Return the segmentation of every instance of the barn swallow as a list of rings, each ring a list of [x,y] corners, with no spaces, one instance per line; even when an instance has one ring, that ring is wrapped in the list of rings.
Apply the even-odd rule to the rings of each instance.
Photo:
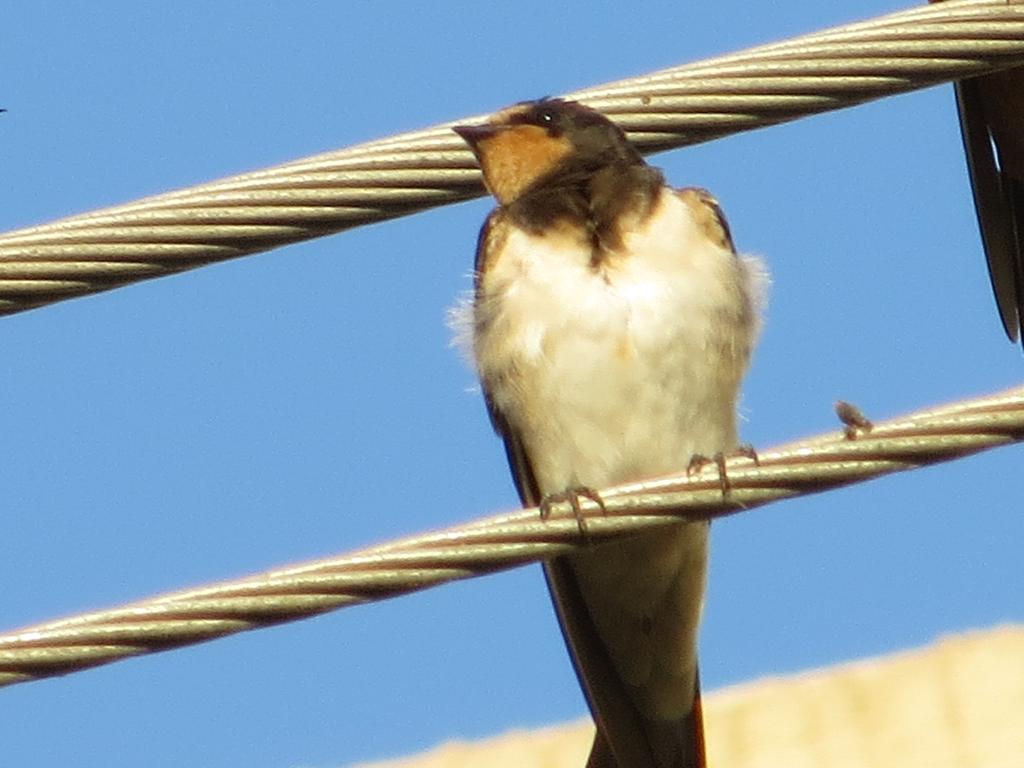
[[[1008,337],[1013,342],[1021,341],[1024,330],[1024,66],[957,82],[955,89],[961,129],[978,221],[994,294],[1002,323]]]
[[[603,487],[681,470],[693,456],[728,452],[738,445],[736,414],[738,391],[758,330],[764,273],[758,260],[737,256],[728,226],[716,201],[705,190],[668,188],[660,171],[648,165],[616,125],[599,113],[569,100],[545,99],[507,107],[485,124],[454,128],[473,150],[497,207],[489,214],[477,242],[474,300],[463,309],[464,334],[469,340],[490,418],[503,443],[522,504],[549,509],[553,500],[578,501]],[[704,593],[709,525],[689,521],[612,543],[600,544],[545,562],[544,570],[561,628],[598,730],[587,765],[592,768],[694,768],[705,765],[697,661],[697,634]]]

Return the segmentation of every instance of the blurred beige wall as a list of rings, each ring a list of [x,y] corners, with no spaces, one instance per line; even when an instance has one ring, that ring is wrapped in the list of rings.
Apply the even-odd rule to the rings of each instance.
[[[769,678],[712,692],[706,696],[706,724],[709,764],[714,768],[891,768],[1024,768],[1024,626],[1008,626],[945,637],[925,648],[777,678]],[[526,766],[545,768],[582,768],[593,730],[588,720],[531,732],[516,731],[475,743],[451,742],[418,756],[365,765],[361,768],[508,768]]]

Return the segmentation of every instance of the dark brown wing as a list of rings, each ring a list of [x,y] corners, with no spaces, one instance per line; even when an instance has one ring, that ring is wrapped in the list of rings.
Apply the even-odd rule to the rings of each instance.
[[[542,498],[538,488],[534,473],[522,443],[518,435],[510,426],[500,411],[495,408],[485,388],[484,394],[486,403],[492,424],[503,440],[507,459],[512,475],[514,484],[522,504],[528,507],[538,506]]]
[[[708,190],[696,187],[688,187],[674,190],[675,194],[689,207],[695,222],[708,239],[729,251],[736,253],[735,247],[729,225],[717,200]]]
[[[504,443],[507,458],[517,492],[524,506],[537,506],[541,500],[539,489],[523,445],[518,433],[505,416],[495,405],[486,381],[481,380],[485,404],[493,427]],[[474,263],[475,302],[482,301],[481,277],[498,253],[507,236],[508,224],[501,208],[496,208],[489,215],[479,233]]]
[[[481,297],[481,282],[482,276],[498,256],[507,238],[510,224],[502,208],[495,208],[488,216],[479,232],[474,260],[474,285],[476,300],[479,301]]]
[[[586,768],[706,768],[699,680],[694,691],[694,707],[687,716],[678,721],[655,722],[644,717],[634,704],[630,693],[624,685],[587,609],[569,556],[561,556],[544,563],[544,570],[561,628],[582,688],[598,728]]]
[[[1012,72],[963,81],[955,85],[961,129],[976,210],[992,286],[1003,327],[1011,342],[1020,339],[1024,323],[1024,169],[1015,169],[1007,160],[1024,152],[1024,118],[1005,115],[999,105],[1002,99],[1022,101],[1024,97],[1012,93],[1015,88],[1024,94],[1024,73]]]
[[[696,688],[694,709],[681,723],[672,723],[673,730],[671,736],[676,743],[671,751],[663,753],[673,756],[677,761],[667,763],[648,756],[643,763],[637,762],[637,757],[631,754],[627,755],[622,762],[617,761],[604,729],[598,727],[593,746],[585,768],[624,768],[635,765],[652,766],[659,768],[706,768],[706,763],[701,696],[699,680]]]

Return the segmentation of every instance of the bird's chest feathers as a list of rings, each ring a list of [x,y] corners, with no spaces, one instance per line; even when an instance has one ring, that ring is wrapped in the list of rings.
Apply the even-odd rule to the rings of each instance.
[[[719,307],[728,303],[733,295],[734,256],[704,237],[681,202],[666,194],[662,202],[641,225],[622,235],[622,247],[595,260],[593,243],[580,227],[555,227],[541,235],[513,228],[483,282],[483,299],[477,309],[486,330],[482,348],[477,348],[478,361],[486,365],[489,355],[513,356],[519,366],[541,366],[570,379],[585,379],[592,373],[612,374],[627,369],[658,367],[662,356],[675,350],[679,353],[706,348],[708,326]]]
[[[736,300],[734,255],[706,238],[674,196],[666,195],[644,223],[623,234],[621,248],[594,261],[592,245],[585,232],[565,228],[540,235],[511,230],[501,253],[484,278],[477,308],[476,357],[492,400],[530,442],[560,441],[558,452],[597,453],[589,464],[600,477],[575,477],[579,482],[600,483],[631,472],[622,461],[639,462],[647,474],[659,470],[644,453],[655,450],[668,469],[686,462],[685,453],[708,450],[702,446],[680,445],[666,451],[651,435],[684,431],[698,434],[693,418],[716,393],[720,383],[714,369],[726,364],[716,339],[719,310]],[[716,443],[732,426],[724,424],[707,438]]]

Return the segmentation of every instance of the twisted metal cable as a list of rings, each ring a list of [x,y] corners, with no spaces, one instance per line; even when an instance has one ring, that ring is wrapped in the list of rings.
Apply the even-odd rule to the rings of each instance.
[[[0,235],[0,315],[164,275],[476,196],[483,192],[473,156],[449,129],[450,123],[114,207]],[[677,147],[1024,62],[1024,0],[950,0],[790,40],[568,94],[612,117],[644,152]]]
[[[282,568],[245,578],[161,596],[109,610],[80,615],[0,635],[0,686],[67,673],[136,655],[174,648],[348,606],[408,593],[453,580],[494,572],[567,552],[581,545],[580,524],[569,509],[560,509],[543,522],[536,507],[323,560]],[[861,421],[859,431],[832,433],[760,453],[758,464],[747,458],[732,459],[727,464],[728,492],[723,496],[722,482],[715,469],[631,484],[602,491],[605,512],[583,498],[587,543],[595,543],[683,520],[716,518],[785,498],[819,492],[880,476],[953,459],[1024,439],[1024,386],[998,394],[915,413],[867,428]]]

